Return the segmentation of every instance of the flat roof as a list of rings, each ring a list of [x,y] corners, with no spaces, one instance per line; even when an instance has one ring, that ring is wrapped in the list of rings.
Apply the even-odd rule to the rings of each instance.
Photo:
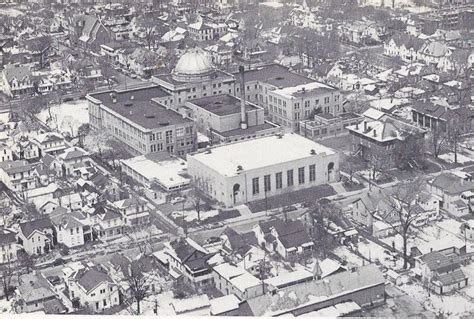
[[[314,82],[314,80],[298,74],[291,72],[287,67],[277,64],[270,64],[268,65],[249,70],[245,70],[244,76],[246,82],[257,81],[264,82],[272,85],[278,87],[285,87],[299,85]],[[235,76],[240,80],[240,74],[236,72]]]
[[[301,97],[307,94],[322,94],[336,91],[337,89],[323,83],[315,81],[311,81],[313,82],[302,84],[289,86],[273,91],[273,93],[278,94],[284,96],[288,98],[294,98]]]
[[[187,118],[172,110],[168,109],[164,106],[151,99],[166,97],[171,95],[158,86],[149,86],[136,89],[124,90],[112,90],[98,93],[90,94],[91,98],[99,100],[104,106],[135,123],[147,129],[153,129],[170,125],[193,122]],[[116,101],[115,103],[111,95],[115,95]]]
[[[323,154],[330,155],[335,154],[334,150],[319,144],[311,140],[294,133],[291,133],[278,136],[276,135],[247,140],[215,147],[210,149],[210,153],[207,151],[187,156],[192,157],[221,174],[225,176],[233,176],[237,175],[237,167],[242,166],[243,170],[251,170],[293,161],[310,157],[313,149],[317,155]]]
[[[258,133],[258,132],[263,131],[270,130],[272,129],[279,130],[279,126],[275,124],[267,122],[265,122],[262,124],[253,126],[249,126],[249,127],[245,129],[239,128],[228,131],[222,132],[218,132],[218,134],[224,137],[230,137],[245,136]]]
[[[190,177],[187,176],[187,163],[183,159],[176,157],[172,157],[168,154],[154,153],[151,154],[143,155],[131,158],[132,159],[125,159],[121,160],[122,163],[135,171],[139,174],[147,179],[151,182],[155,181],[163,187],[169,189],[176,187],[187,186],[190,182]]]
[[[200,84],[202,84],[202,82],[191,82],[177,81],[173,78],[173,74],[169,73],[167,74],[162,74],[153,76],[153,77],[174,85],[181,85],[194,83],[195,85]],[[231,75],[223,71],[217,70],[216,70],[212,79],[214,81],[219,78],[226,82],[234,82],[234,77]]]
[[[227,94],[223,94],[219,95],[209,96],[191,100],[189,102],[202,108],[210,112],[219,116],[223,116],[233,114],[239,114],[240,112],[241,99],[231,95]],[[245,102],[246,110],[250,111],[260,109],[253,104],[247,101]]]

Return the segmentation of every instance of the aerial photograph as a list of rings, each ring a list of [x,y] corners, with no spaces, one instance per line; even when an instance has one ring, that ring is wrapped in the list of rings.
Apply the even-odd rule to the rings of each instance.
[[[0,318],[57,318],[72,315],[92,319],[96,316],[194,317],[427,318],[474,318],[474,51],[474,0],[0,0]]]

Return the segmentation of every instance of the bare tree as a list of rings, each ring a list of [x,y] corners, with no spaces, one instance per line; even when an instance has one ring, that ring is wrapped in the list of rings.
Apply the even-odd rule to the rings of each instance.
[[[24,249],[21,250],[19,250],[18,255],[18,259],[22,267],[26,268],[27,273],[31,273],[29,272],[34,268],[35,264],[35,259],[33,255],[28,255]]]
[[[146,276],[144,266],[140,261],[132,261],[127,267],[122,268],[124,279],[128,285],[130,296],[136,302],[137,308],[137,314],[140,314],[140,304],[143,299],[147,296],[150,290],[150,285],[149,278]]]
[[[14,289],[11,285],[11,279],[13,275],[13,271],[11,263],[12,263],[11,256],[7,253],[5,254],[7,261],[5,265],[5,268],[2,273],[2,278],[3,292],[7,301],[8,301]]]
[[[429,137],[430,139],[430,144],[432,151],[433,155],[437,158],[440,154],[443,148],[446,144],[447,143],[448,137],[445,131],[441,129],[438,125],[436,125],[432,127]]]
[[[396,186],[388,197],[387,210],[382,216],[384,221],[390,225],[392,229],[402,237],[403,244],[402,251],[402,255],[404,262],[403,268],[407,270],[409,261],[408,250],[408,239],[413,230],[413,224],[418,217],[419,210],[418,209],[417,198],[424,184],[424,180],[420,177],[416,177],[414,180],[406,182],[400,183]]]
[[[29,48],[33,51],[33,53],[39,56],[39,68],[42,69],[44,68],[45,60],[47,52],[48,52],[52,45],[52,38],[49,36],[43,36],[32,40],[29,44]]]
[[[375,147],[370,150],[369,159],[369,160],[371,167],[371,174],[370,178],[374,181],[376,180],[377,174],[378,173],[383,173],[383,172],[388,166],[390,162],[390,158],[389,157],[390,155],[385,148],[379,147]]]
[[[149,50],[151,49],[152,45],[154,45],[157,33],[156,30],[156,21],[158,20],[151,18],[153,17],[139,17],[141,18],[137,18],[137,24],[143,31],[143,37],[146,42],[147,46]]]

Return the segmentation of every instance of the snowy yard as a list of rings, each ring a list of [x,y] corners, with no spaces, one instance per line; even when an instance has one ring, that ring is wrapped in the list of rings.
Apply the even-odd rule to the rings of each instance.
[[[50,110],[46,109],[40,112],[37,116],[40,121],[47,124],[51,129],[58,129],[62,133],[69,133],[75,136],[80,125],[87,123],[89,123],[88,104],[86,100],[78,100],[76,101],[71,101],[63,103],[59,105],[51,105]]]
[[[357,245],[358,250],[361,255],[373,262],[378,261],[383,265],[394,270],[398,270],[403,268],[403,259],[399,258],[394,262],[389,254],[388,254],[386,249],[376,243],[369,240],[364,241],[366,242],[359,242]]]
[[[405,285],[399,286],[399,289],[403,291],[425,306],[425,308],[435,313],[443,313],[449,317],[458,317],[464,314],[464,315],[474,311],[474,304],[465,297],[458,294],[441,296],[431,293],[429,297],[427,292],[420,284],[413,284],[409,285]]]
[[[332,252],[343,260],[347,262],[347,265],[349,268],[353,266],[360,267],[358,266],[363,266],[365,261],[354,253],[350,251],[347,247],[343,246],[339,246],[341,247],[338,247]]]
[[[464,164],[469,162],[473,162],[474,160],[471,156],[468,156],[458,152],[457,157],[457,162],[460,164]],[[454,153],[452,152],[448,152],[450,153],[447,153],[439,155],[439,158],[445,161],[450,163],[454,163],[455,162],[454,157]]]
[[[469,265],[462,267],[462,270],[469,279],[468,282],[468,286],[461,291],[469,296],[469,297],[474,298],[474,263],[471,262]]]
[[[176,211],[171,213],[171,217],[174,219],[179,219],[184,217],[185,222],[191,222],[197,220],[198,220],[198,215],[196,211],[194,210],[187,210],[185,211]],[[211,210],[209,211],[201,211],[200,214],[200,220],[203,221],[209,218],[220,215],[218,210]]]

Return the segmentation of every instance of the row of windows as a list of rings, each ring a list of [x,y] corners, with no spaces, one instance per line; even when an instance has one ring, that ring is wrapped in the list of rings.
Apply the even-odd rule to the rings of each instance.
[[[266,193],[272,191],[272,182],[271,175],[264,175],[264,192]],[[283,172],[277,172],[275,175],[275,189],[283,189]],[[256,195],[260,193],[260,186],[259,177],[252,178],[252,194]],[[309,182],[314,182],[316,179],[316,166],[316,164],[309,165]],[[298,170],[298,184],[305,184],[305,167],[299,167]],[[294,185],[294,174],[293,170],[287,170],[286,174],[287,178],[287,187],[290,187]]]

